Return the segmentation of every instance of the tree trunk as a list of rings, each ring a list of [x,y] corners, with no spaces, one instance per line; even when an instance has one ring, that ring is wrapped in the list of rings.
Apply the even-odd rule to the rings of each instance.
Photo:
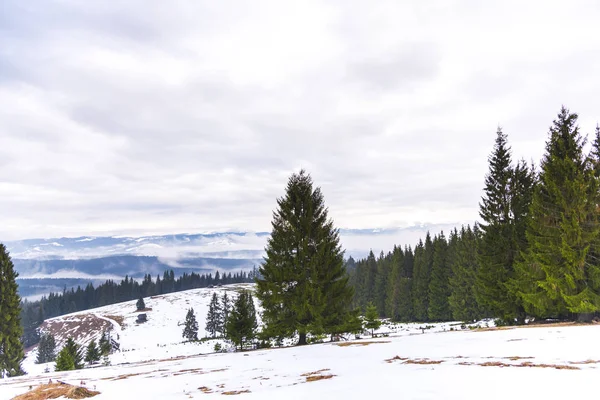
[[[594,314],[595,313],[579,313],[577,316],[578,323],[579,322],[591,322],[593,318]]]
[[[298,345],[305,345],[307,344],[306,337],[306,333],[299,333],[299,336]]]

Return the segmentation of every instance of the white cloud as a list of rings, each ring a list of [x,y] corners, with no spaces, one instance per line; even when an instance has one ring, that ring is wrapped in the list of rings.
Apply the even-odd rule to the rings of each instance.
[[[421,222],[442,224],[474,220],[497,124],[503,125],[517,158],[540,159],[547,130],[562,103],[581,114],[582,131],[591,133],[599,117],[598,106],[600,55],[600,5],[592,0],[531,2],[419,1],[306,1],[294,4],[272,0],[248,2],[229,0],[218,2],[177,0],[167,6],[162,1],[101,2],[49,1],[42,6],[12,0],[4,1],[0,25],[0,239],[96,234],[143,234],[234,229],[268,230],[276,198],[282,195],[289,173],[305,166],[323,190],[332,216],[340,227],[361,228],[403,226]]]

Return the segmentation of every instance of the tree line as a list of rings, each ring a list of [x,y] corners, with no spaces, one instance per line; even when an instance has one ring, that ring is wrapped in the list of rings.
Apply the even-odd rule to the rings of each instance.
[[[350,259],[346,262],[354,289],[353,304],[363,310],[372,302],[381,316],[400,321],[430,321],[471,320],[483,317],[493,317],[504,323],[521,324],[528,318],[549,318],[589,320],[600,311],[600,127],[596,127],[589,154],[584,151],[586,141],[577,124],[578,115],[563,107],[549,130],[545,153],[538,169],[522,160],[514,163],[506,134],[499,127],[489,162],[489,167],[479,208],[480,223],[451,231],[447,239],[443,232],[431,237],[430,233],[413,248],[398,246],[386,254],[382,253],[377,257],[371,252],[367,258],[357,261]]]
[[[21,305],[21,320],[23,331],[23,341],[26,347],[36,344],[39,339],[37,329],[45,319],[70,313],[155,295],[159,295],[186,290],[226,284],[253,282],[255,271],[246,272],[224,273],[219,272],[206,274],[186,273],[176,278],[173,270],[163,272],[162,280],[159,274],[154,281],[151,275],[146,274],[141,282],[127,276],[118,283],[110,279],[96,287],[91,282],[84,288],[79,287],[68,290],[65,288],[62,293],[51,293],[38,301],[23,301]]]

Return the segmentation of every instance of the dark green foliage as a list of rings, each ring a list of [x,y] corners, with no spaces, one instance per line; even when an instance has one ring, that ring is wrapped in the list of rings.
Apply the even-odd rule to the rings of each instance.
[[[376,306],[371,303],[367,305],[365,317],[365,325],[364,325],[366,329],[370,329],[373,337],[374,334],[374,330],[379,328],[381,325],[381,321],[377,318],[379,317]]]
[[[58,353],[56,359],[55,371],[67,371],[76,369],[74,360],[72,355],[69,350],[65,347]]]
[[[137,311],[142,311],[146,308],[145,303],[142,297],[140,297],[137,302],[136,305]]]
[[[421,240],[415,249],[414,258],[413,293],[412,292],[413,303],[413,308],[414,316],[416,321],[428,321],[429,295],[429,283],[430,283],[434,249],[430,234],[428,232],[424,244]]]
[[[56,358],[56,344],[54,336],[50,334],[42,334],[40,340],[37,350],[37,354],[36,363],[40,364],[54,361]]]
[[[198,324],[194,312],[193,308],[190,308],[187,312],[184,325],[184,329],[182,335],[186,340],[191,341],[198,341]]]
[[[227,320],[226,326],[227,338],[242,350],[244,348],[244,344],[252,341],[256,336],[257,322],[256,313],[252,296],[249,291],[242,291],[236,300]]]
[[[298,332],[299,344],[306,344],[306,337],[308,333],[318,334],[329,333],[339,330],[349,316],[351,299],[353,295],[344,266],[343,254],[339,242],[339,234],[328,214],[320,188],[313,189],[312,178],[304,171],[291,176],[288,182],[285,195],[277,201],[278,207],[273,215],[272,232],[267,245],[265,259],[259,270],[260,276],[257,280],[257,295],[264,309],[263,320],[266,326],[264,331],[276,337],[290,337]]]
[[[93,340],[88,344],[85,357],[85,361],[91,364],[94,362],[100,361],[101,355],[100,351],[96,344],[95,340]]]
[[[24,357],[24,353],[21,338],[23,331],[20,319],[21,312],[20,305],[20,298],[17,291],[18,287],[16,280],[18,275],[15,270],[11,259],[4,245],[0,243],[0,377],[7,376],[11,377],[23,374],[21,367],[21,363]]]
[[[430,282],[429,283],[429,305],[427,311],[429,320],[434,321],[446,321],[451,319],[452,317],[448,300],[450,293],[449,281],[450,273],[450,268],[447,262],[448,254],[448,245],[443,232],[434,238],[433,243],[434,248]]]
[[[218,330],[224,337],[226,334],[226,323],[228,319],[232,306],[227,292],[225,292],[221,300],[221,306],[220,310],[221,312],[220,325]],[[253,272],[253,276],[257,277],[258,273],[257,270]]]
[[[478,302],[493,315],[509,321],[517,318],[522,322],[525,316],[521,301],[510,284],[515,277],[515,264],[519,259],[520,253],[526,250],[527,243],[525,233],[534,181],[533,171],[523,162],[518,163],[514,169],[506,136],[499,127],[493,151],[489,159],[489,171],[486,177],[484,192],[480,206],[480,215],[483,221],[480,226],[483,234],[478,250],[480,267],[477,276],[476,293]]]
[[[458,237],[456,239],[454,257],[451,262],[452,274],[449,281],[449,285],[451,292],[449,299],[449,303],[452,313],[452,319],[462,321],[472,321],[482,317],[483,313],[476,299],[475,292],[476,279],[479,266],[477,262],[477,247],[481,235],[477,225],[473,231],[468,225],[467,228],[463,226]],[[452,237],[457,237],[455,232]],[[455,240],[451,237],[451,243]]]
[[[600,310],[600,268],[597,257],[600,224],[598,220],[599,188],[596,172],[597,160],[594,153],[599,151],[595,140],[590,159],[583,154],[584,143],[577,125],[577,116],[563,107],[550,130],[538,183],[533,194],[530,223],[527,227],[527,236],[530,246],[519,265],[519,275],[515,284],[529,314],[542,317],[575,314],[587,315]]]
[[[74,369],[82,369],[84,365],[83,364],[83,357],[81,348],[73,339],[69,337],[66,342],[61,352],[66,351],[69,355],[73,362]],[[58,356],[57,359],[58,362]]]
[[[158,275],[154,281],[148,273],[141,282],[127,277],[120,282],[109,280],[97,287],[90,283],[84,288],[79,287],[69,290],[65,290],[61,293],[51,293],[38,301],[22,303],[23,311],[22,315],[32,315],[31,323],[25,320],[23,326],[26,330],[27,345],[33,345],[37,343],[36,331],[45,318],[51,318],[71,312],[80,311],[131,300],[139,299],[144,297],[198,288],[204,288],[213,285],[224,285],[238,283],[247,283],[254,282],[253,272],[240,272],[215,275],[210,274],[185,273],[175,279],[174,271],[167,271],[162,277]],[[35,316],[43,313],[39,319]]]
[[[224,325],[223,314],[220,303],[217,293],[213,293],[206,319],[206,324],[205,329],[213,338],[216,337],[217,332],[223,333],[224,329],[223,330]]]
[[[111,353],[112,347],[109,338],[109,334],[106,330],[102,335],[99,341],[99,351],[102,357],[103,356],[107,356]]]

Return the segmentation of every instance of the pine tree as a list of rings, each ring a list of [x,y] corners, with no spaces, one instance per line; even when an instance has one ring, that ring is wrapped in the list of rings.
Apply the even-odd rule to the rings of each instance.
[[[257,280],[257,296],[261,301],[264,311],[265,332],[270,332],[274,337],[285,336],[289,337],[297,333],[299,337],[298,344],[306,344],[307,334],[329,332],[339,329],[341,321],[350,317],[350,305],[353,295],[344,266],[343,254],[339,242],[339,234],[328,214],[320,188],[313,189],[312,179],[304,170],[297,174],[293,174],[289,179],[284,197],[278,199],[278,209],[274,212],[272,224],[272,233],[268,241],[265,259],[259,270],[261,278]]]
[[[41,336],[40,341],[38,345],[36,363],[39,364],[51,362],[56,359],[56,342],[54,336],[51,334],[47,333],[42,335]]]
[[[194,312],[193,308],[190,308],[186,315],[185,324],[182,336],[189,341],[198,341],[198,324]]]
[[[219,299],[217,293],[213,293],[208,312],[206,319],[206,325],[205,329],[213,338],[216,337],[216,333],[219,332],[223,333],[224,330],[223,313],[221,309]]]
[[[377,318],[379,317],[376,306],[372,303],[369,303],[366,308],[365,321],[365,328],[370,329],[373,337],[374,335],[374,330],[379,328],[381,325],[381,321]]]
[[[142,311],[146,308],[145,303],[142,297],[140,297],[137,302],[136,305],[137,311]]]
[[[538,183],[533,194],[530,223],[527,227],[527,239],[530,245],[522,261],[518,264],[519,278],[516,283],[527,311],[532,315],[544,317],[550,316],[567,317],[571,314],[576,314],[583,319],[588,319],[595,312],[600,310],[600,266],[597,259],[591,259],[598,251],[600,224],[598,220],[599,187],[593,163],[583,153],[584,142],[577,125],[577,114],[571,113],[563,107],[550,130]]]
[[[427,232],[425,243],[420,240],[415,249],[414,260],[414,279],[412,289],[413,308],[414,316],[417,321],[428,321],[429,297],[429,285],[431,277],[431,270],[432,266],[434,249],[430,234]]]
[[[242,291],[239,295],[235,302],[228,319],[226,325],[227,338],[232,341],[235,345],[240,347],[240,351],[244,348],[244,344],[254,339],[256,335],[257,324],[256,313],[252,296],[248,291]]]
[[[447,321],[451,319],[451,313],[448,301],[450,294],[449,282],[450,272],[447,262],[448,252],[448,245],[445,237],[442,231],[440,235],[435,237],[433,242],[434,250],[432,265],[431,278],[429,286],[429,303],[428,314],[429,320],[436,321]]]
[[[451,265],[452,275],[449,281],[451,292],[449,299],[449,303],[452,313],[452,318],[459,321],[472,321],[481,317],[483,313],[476,299],[475,292],[476,277],[479,266],[477,262],[477,247],[480,234],[476,225],[474,231],[468,225],[466,229],[463,226],[458,237],[456,245],[456,253]]]
[[[82,369],[84,365],[83,364],[83,357],[82,353],[81,348],[73,339],[74,338],[69,337],[66,342],[61,352],[64,351],[68,352],[73,362],[74,369]]]
[[[99,349],[101,356],[107,356],[111,353],[112,347],[109,339],[109,335],[107,331],[104,331],[99,341]]]
[[[100,351],[96,344],[95,340],[92,340],[88,345],[86,352],[85,361],[91,364],[96,361],[100,361],[101,356]]]
[[[529,205],[533,183],[533,171],[529,170],[524,162],[518,164],[516,168],[512,168],[511,152],[507,142],[507,136],[498,128],[494,149],[489,159],[489,171],[486,177],[484,192],[480,206],[480,215],[483,221],[480,226],[483,233],[478,250],[479,270],[477,275],[476,292],[478,303],[494,315],[508,321],[516,318],[522,323],[524,319],[524,310],[520,299],[511,288],[512,281],[515,277],[515,266],[521,252],[525,250],[526,244],[523,227],[527,224]]]
[[[67,371],[76,369],[74,360],[72,355],[69,350],[65,347],[58,353],[56,359],[55,371]]]
[[[226,323],[228,319],[232,307],[231,302],[228,296],[227,292],[225,292],[221,300],[221,305],[220,312],[221,310],[220,325],[218,331],[224,336],[226,336]]]
[[[18,288],[16,281],[18,275],[14,268],[11,258],[4,245],[0,243],[0,377],[6,375],[10,377],[23,374],[21,367],[21,363],[24,357],[23,346],[20,339],[23,333],[21,322],[20,297],[17,290]]]

